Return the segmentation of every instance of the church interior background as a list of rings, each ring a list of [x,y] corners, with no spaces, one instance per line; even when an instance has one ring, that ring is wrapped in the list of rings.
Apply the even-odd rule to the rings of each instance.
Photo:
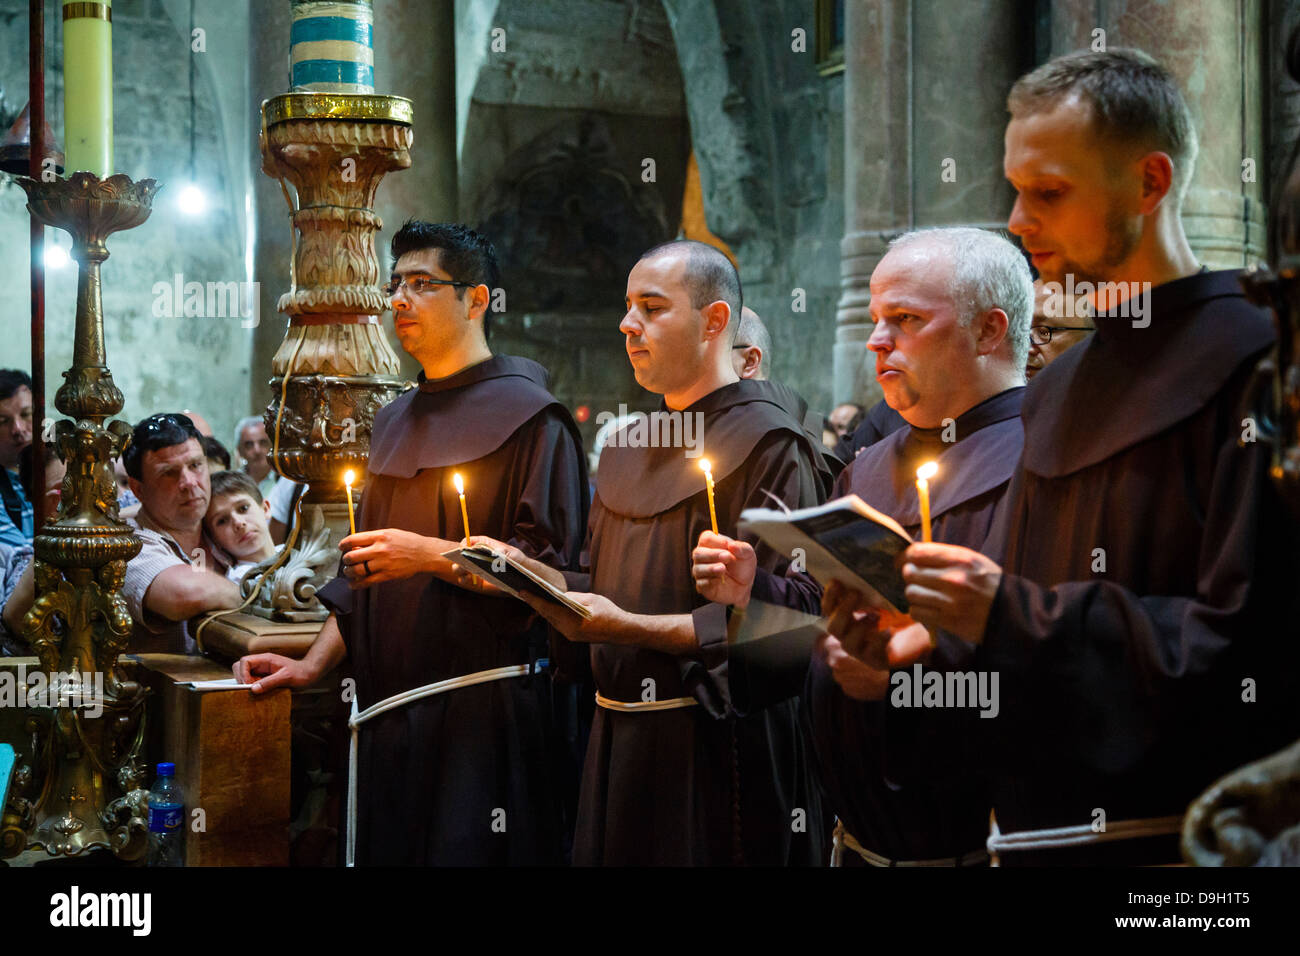
[[[1172,68],[1200,130],[1201,153],[1184,211],[1187,234],[1200,260],[1214,268],[1240,267],[1271,258],[1267,210],[1300,133],[1300,88],[1285,70],[1284,43],[1300,19],[1300,0],[864,0],[783,0],[375,0],[375,89],[412,101],[410,167],[389,172],[378,187],[376,246],[385,271],[389,237],[408,218],[466,222],[491,238],[503,262],[503,308],[492,315],[493,350],[531,357],[550,369],[552,390],[577,415],[589,447],[600,410],[650,409],[658,402],[634,383],[618,328],[627,272],[644,248],[680,235],[716,243],[735,257],[748,304],[765,319],[773,338],[773,372],[823,414],[839,402],[871,403],[878,397],[866,358],[868,279],[891,237],[918,226],[1004,227],[1014,196],[1001,171],[1006,92],[1016,77],[1053,56],[1097,42],[1142,48]],[[261,413],[271,399],[272,358],[286,333],[276,302],[291,286],[292,232],[280,184],[262,172],[259,131],[262,101],[288,91],[289,0],[117,0],[112,4],[115,171],[163,183],[147,223],[113,239],[103,283],[104,343],[129,423],[162,409],[198,408],[224,441],[242,416]],[[29,354],[27,196],[6,177],[0,184],[0,282],[10,306],[0,312],[1,365],[27,367]],[[46,229],[46,364],[50,395],[73,358],[77,273],[67,233]],[[28,99],[28,0],[0,0],[0,130],[8,130]],[[185,315],[181,286],[190,282],[249,283],[256,315]],[[63,127],[60,0],[45,0],[46,119],[58,140]],[[312,827],[303,792],[294,791],[295,862],[325,862],[334,851],[327,835],[298,839]],[[386,331],[407,380],[419,370],[391,335]],[[189,183],[206,198],[197,212],[178,202]],[[329,712],[294,716],[307,737]],[[17,733],[13,713],[0,713],[0,740]],[[234,851],[215,862],[250,862]]]

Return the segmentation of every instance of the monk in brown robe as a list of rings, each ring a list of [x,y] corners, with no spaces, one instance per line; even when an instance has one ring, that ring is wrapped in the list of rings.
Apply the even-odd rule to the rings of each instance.
[[[1116,50],[1059,57],[1018,81],[1010,95],[1004,168],[1018,195],[1010,222],[1045,281],[1089,290],[1097,332],[1035,376],[1024,399],[1025,451],[985,553],[943,544],[916,544],[906,552],[907,595],[916,619],[977,643],[979,666],[1000,672],[1004,712],[992,726],[996,827],[989,844],[1003,863],[1176,863],[1177,835],[1187,803],[1222,772],[1279,748],[1297,735],[1294,622],[1295,536],[1267,478],[1268,454],[1243,419],[1242,400],[1256,365],[1275,338],[1268,315],[1246,303],[1235,274],[1201,269],[1184,235],[1178,212],[1196,154],[1196,137],[1189,112],[1170,74],[1139,51]]]
[[[819,451],[789,407],[788,395],[761,381],[739,380],[728,355],[741,305],[739,278],[729,260],[711,246],[675,241],[647,252],[628,277],[626,315],[620,327],[638,383],[664,397],[659,422],[678,421],[683,435],[703,435],[702,445],[649,446],[634,422],[615,435],[602,453],[590,526],[590,574],[561,576],[534,562],[534,568],[593,612],[591,621],[534,597],[528,601],[572,642],[589,645],[599,704],[587,751],[574,852],[574,863],[596,865],[816,864],[823,859],[825,828],[791,698],[751,712],[738,713],[729,682],[725,607],[698,596],[691,575],[691,547],[712,520],[700,455],[711,462],[718,526],[734,530],[744,507],[769,506],[773,496],[792,508],[819,503],[824,488]],[[760,546],[757,561],[779,575],[790,561]],[[797,691],[803,670],[788,683]],[[650,432],[662,438],[666,424]]]

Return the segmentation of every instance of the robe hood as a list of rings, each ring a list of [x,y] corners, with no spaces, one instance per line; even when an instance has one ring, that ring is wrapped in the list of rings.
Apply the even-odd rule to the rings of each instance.
[[[915,472],[916,464],[933,458],[940,469],[931,483],[931,519],[936,521],[943,514],[1008,482],[1016,469],[1024,443],[1020,412],[1025,389],[1022,385],[995,395],[968,410],[955,420],[955,442],[942,442],[942,429],[902,428],[864,450],[850,466],[849,490],[878,510],[890,515],[905,528],[921,524]]]
[[[1025,446],[1024,466],[1028,472],[1050,478],[1067,475],[1098,463],[1177,424],[1202,410],[1247,360],[1251,360],[1274,342],[1275,332],[1269,312],[1247,303],[1236,270],[1199,273],[1152,288],[1146,327],[1134,327],[1134,318],[1112,312],[1095,316],[1097,329],[1087,343],[1071,348],[1037,375],[1029,386],[1024,403]]]
[[[547,389],[548,377],[545,368],[530,359],[499,354],[446,378],[429,381],[421,372],[416,385],[376,413],[370,446],[369,473],[408,479],[424,468],[449,466],[479,459],[499,449],[520,427],[549,405],[564,407]],[[565,412],[573,432],[577,431]]]
[[[626,442],[638,440],[637,423],[630,423],[613,435],[601,453],[595,488],[604,506],[612,512],[631,518],[648,518],[669,511],[691,497],[705,493],[705,476],[699,466],[700,458],[708,458],[716,485],[742,466],[759,442],[771,432],[784,431],[800,439],[818,470],[826,467],[805,429],[794,400],[803,403],[791,389],[766,381],[742,380],[714,390],[679,413],[672,413],[661,399],[659,412],[681,417],[679,434],[686,434],[686,416],[703,415],[703,432],[697,435],[692,417],[690,435],[699,443],[696,448],[631,446]],[[656,437],[663,429],[654,427],[653,416],[641,426],[646,437]]]

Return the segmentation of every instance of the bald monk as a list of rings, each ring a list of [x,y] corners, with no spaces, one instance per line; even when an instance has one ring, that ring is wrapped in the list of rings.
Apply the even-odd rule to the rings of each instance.
[[[536,562],[533,568],[558,586],[580,588],[568,595],[591,609],[591,621],[531,597],[528,602],[571,642],[589,645],[599,704],[587,751],[574,852],[574,863],[590,865],[790,865],[822,862],[822,813],[792,699],[753,712],[739,713],[732,700],[726,643],[726,608],[698,596],[691,575],[691,545],[710,524],[710,509],[699,461],[678,447],[647,447],[612,439],[602,453],[590,525],[590,574],[563,576]],[[741,304],[740,278],[726,256],[704,244],[679,240],[648,251],[629,274],[623,332],[637,382],[664,397],[661,411],[701,416],[705,454],[713,466],[718,526],[734,529],[744,508],[771,504],[769,493],[793,509],[822,500],[821,456],[782,396],[763,381],[740,381],[729,357]],[[786,557],[759,547],[756,560],[778,575],[789,565]]]

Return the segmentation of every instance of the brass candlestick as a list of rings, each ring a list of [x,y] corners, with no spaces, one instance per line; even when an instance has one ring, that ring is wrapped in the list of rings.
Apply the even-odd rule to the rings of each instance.
[[[144,689],[118,671],[117,660],[131,636],[132,620],[121,591],[127,561],[139,552],[140,542],[119,518],[113,460],[123,452],[133,432],[124,421],[105,421],[123,409],[123,396],[106,364],[100,266],[109,255],[104,241],[112,233],[136,227],[148,218],[157,186],[152,179],[133,183],[125,174],[102,179],[81,171],[68,178],[45,182],[19,176],[31,213],[46,224],[69,232],[79,270],[73,363],[56,395],[55,405],[67,418],[56,423],[56,443],[67,464],[58,514],[40,529],[34,541],[36,601],[23,620],[23,632],[49,682],[66,673],[89,675],[68,698],[34,710],[27,724],[32,735],[0,824],[0,855],[13,856],[30,846],[44,848],[49,854],[74,856],[94,847],[108,848],[124,859],[137,859],[146,848],[147,826],[143,768],[138,762],[144,730]]]

